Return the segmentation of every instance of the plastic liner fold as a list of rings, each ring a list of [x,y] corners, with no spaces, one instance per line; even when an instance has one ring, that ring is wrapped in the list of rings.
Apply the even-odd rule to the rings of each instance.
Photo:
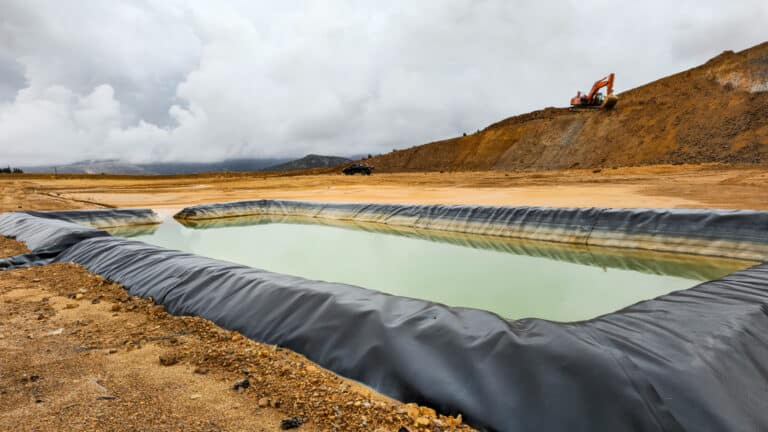
[[[259,215],[296,216],[378,223],[435,230],[577,244],[715,256],[764,262],[768,259],[768,212],[740,210],[567,208],[462,206],[458,205],[418,205],[330,203],[272,200],[258,200],[193,206],[183,209],[175,217],[180,220],[198,220]]]
[[[201,316],[259,341],[285,346],[338,373],[360,381],[399,400],[427,403],[446,413],[462,413],[472,425],[490,430],[505,431],[555,430],[598,431],[768,430],[768,307],[768,265],[760,265],[687,290],[676,292],[585,322],[564,324],[535,319],[508,321],[486,311],[449,307],[425,301],[394,296],[348,285],[312,281],[169,250],[126,239],[105,237],[83,240],[60,255],[57,260],[82,264],[90,271],[123,284],[133,295],[150,296],[173,314]]]
[[[26,244],[32,253],[8,258],[0,259],[0,269],[15,268],[24,266],[45,264],[63,250],[85,239],[110,235],[97,227],[124,226],[134,224],[146,225],[159,223],[159,217],[150,209],[110,209],[105,210],[43,211],[8,212],[0,214],[0,235],[18,240]]]
[[[89,226],[95,228],[109,228],[142,225],[151,225],[161,223],[160,217],[151,209],[105,209],[103,210],[73,210],[51,211],[25,211],[19,213],[25,213],[33,216],[50,219],[55,219]]]
[[[110,236],[107,232],[68,221],[61,218],[43,217],[22,212],[0,213],[0,235],[13,238],[24,243],[36,255],[57,253],[85,239],[103,236]]]

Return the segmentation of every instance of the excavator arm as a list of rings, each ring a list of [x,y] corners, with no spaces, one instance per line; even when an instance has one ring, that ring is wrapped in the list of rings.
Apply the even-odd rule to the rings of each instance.
[[[610,73],[609,75],[595,82],[589,93],[585,94],[578,92],[576,96],[571,99],[571,107],[577,107],[594,108],[601,107],[605,109],[611,109],[619,99],[613,95],[614,73]],[[607,94],[604,98],[600,96],[599,90],[604,87],[606,87]]]
[[[613,95],[614,74],[612,73],[607,76],[595,82],[587,96],[587,100],[593,101],[599,90],[604,87],[607,87],[607,96]]]

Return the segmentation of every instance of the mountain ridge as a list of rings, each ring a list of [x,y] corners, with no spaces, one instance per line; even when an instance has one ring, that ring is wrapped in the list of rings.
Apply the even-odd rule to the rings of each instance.
[[[332,168],[352,161],[351,159],[337,156],[329,156],[314,154],[309,154],[301,158],[273,166],[268,167],[262,170],[263,171],[279,172],[305,170],[319,168]]]
[[[336,156],[326,156],[311,154],[300,158],[241,158],[229,159],[213,162],[167,162],[145,163],[132,163],[119,159],[90,159],[58,165],[21,166],[25,173],[35,174],[48,173],[71,174],[108,174],[131,175],[173,175],[194,174],[214,172],[250,172],[283,171],[333,167],[351,161],[347,158]]]

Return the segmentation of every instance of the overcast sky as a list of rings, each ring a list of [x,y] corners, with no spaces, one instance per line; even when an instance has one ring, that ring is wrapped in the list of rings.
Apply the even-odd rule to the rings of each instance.
[[[768,1],[648,0],[641,2],[583,1],[444,0],[362,1],[143,0],[127,1],[0,0],[0,164],[22,165],[67,162],[84,159],[121,158],[132,161],[189,160],[203,161],[234,157],[298,156],[308,153],[347,155],[403,148],[476,130],[503,118],[548,106],[565,106],[577,89],[588,90],[594,80],[615,71],[618,92],[704,62],[726,49],[741,50],[768,39]]]

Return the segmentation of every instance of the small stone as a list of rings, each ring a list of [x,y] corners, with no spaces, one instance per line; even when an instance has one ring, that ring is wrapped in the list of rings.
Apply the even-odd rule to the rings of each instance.
[[[108,350],[108,354],[114,354],[118,352],[118,350],[114,348]]]
[[[117,397],[112,395],[100,395],[95,398],[98,400],[113,400],[117,399]]]
[[[76,300],[80,300],[85,296],[81,293],[77,293],[76,295],[75,293],[74,299]]]
[[[36,382],[40,380],[42,378],[38,375],[32,374],[34,375],[26,376],[28,375],[23,375],[21,379],[22,382]]]
[[[208,374],[209,370],[206,368],[201,366],[197,366],[193,371],[195,374],[199,374],[203,375]]]
[[[437,415],[434,409],[427,407],[420,407],[419,410],[422,416],[430,418],[433,418],[437,416]]]
[[[79,305],[74,303],[69,303],[65,305],[65,309],[74,309],[79,307]]]
[[[194,400],[199,399],[202,397],[200,394],[192,394],[191,396],[190,394],[190,399]]]
[[[290,417],[292,418],[283,419],[281,422],[281,429],[284,430],[294,429],[297,428],[307,421],[302,417]]]
[[[159,356],[159,360],[161,365],[166,366],[171,366],[177,364],[179,361],[179,357],[174,354],[165,354]]]
[[[419,417],[415,420],[415,424],[419,426],[427,426],[431,423],[429,419],[425,417]]]
[[[410,403],[405,405],[405,409],[408,416],[415,420],[416,419],[420,416],[420,413],[419,408],[416,404]]]
[[[265,408],[270,406],[270,402],[271,402],[269,398],[263,397],[258,400],[258,406],[261,408]]]
[[[233,384],[233,390],[238,390],[242,389],[244,390],[250,387],[250,382],[247,377]]]
[[[118,304],[113,304],[110,309],[111,312],[119,312],[121,310],[121,306]]]
[[[447,424],[450,426],[454,426],[458,425],[462,423],[462,415],[460,414],[455,417],[448,417],[445,419]]]

